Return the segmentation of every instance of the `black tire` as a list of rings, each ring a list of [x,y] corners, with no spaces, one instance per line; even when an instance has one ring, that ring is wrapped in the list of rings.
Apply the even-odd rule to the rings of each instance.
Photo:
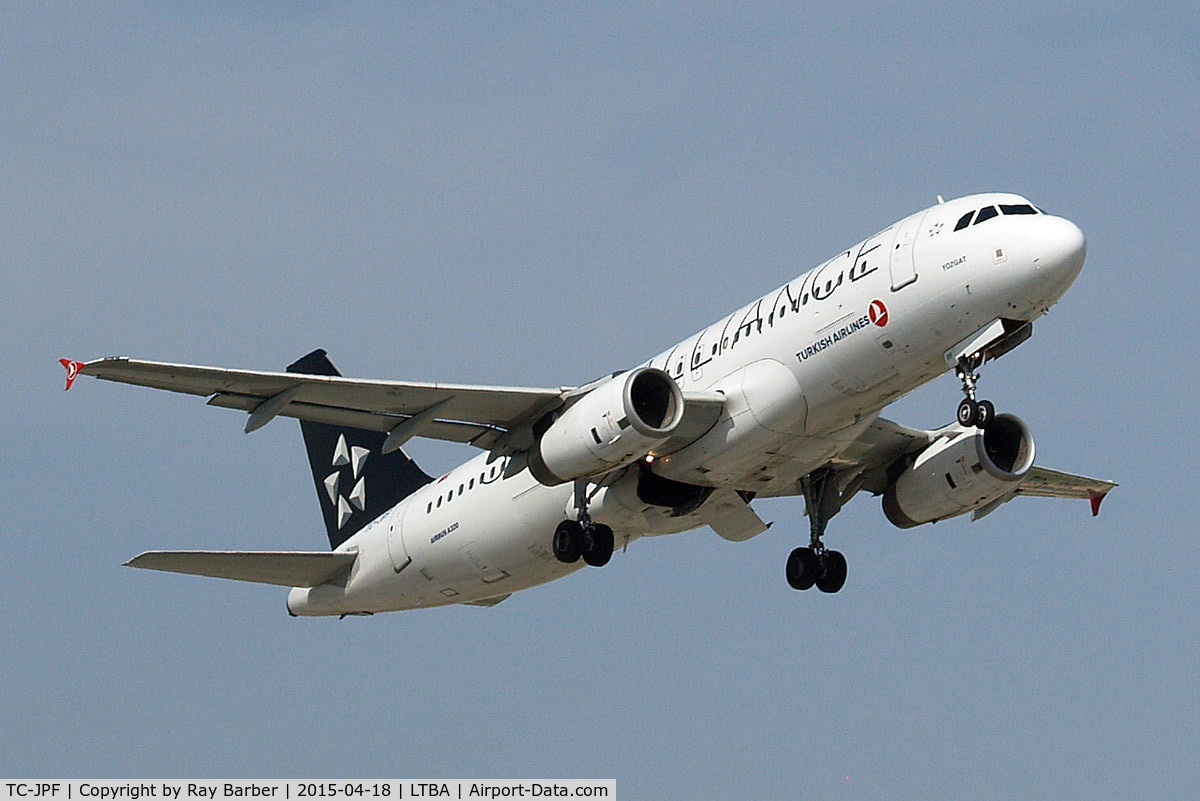
[[[822,575],[815,582],[818,589],[827,593],[836,593],[843,587],[847,577],[847,564],[843,554],[837,551],[826,551],[822,556]]]
[[[586,564],[593,567],[602,567],[609,562],[613,554],[615,538],[612,530],[609,526],[602,524],[597,524],[592,527],[590,547],[583,552],[583,558]]]
[[[994,405],[989,400],[981,400],[976,405],[976,417],[973,425],[980,429],[986,429],[991,425],[995,418],[996,414]]]
[[[811,588],[816,580],[819,566],[816,557],[810,548],[796,548],[790,553],[786,565],[786,578],[789,585],[794,589],[802,591]]]
[[[570,520],[564,520],[556,528],[553,539],[553,551],[556,558],[561,562],[571,564],[578,561],[583,551],[583,528],[578,522]]]
[[[964,398],[962,402],[958,405],[956,414],[958,423],[962,426],[966,427],[970,427],[974,426],[979,414],[978,409],[978,404],[968,398]]]

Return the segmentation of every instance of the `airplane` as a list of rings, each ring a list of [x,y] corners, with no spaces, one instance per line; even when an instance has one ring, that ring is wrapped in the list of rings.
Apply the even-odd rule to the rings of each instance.
[[[208,405],[248,412],[247,434],[282,416],[299,419],[331,551],[147,551],[128,561],[128,566],[291,587],[285,605],[291,616],[357,615],[459,604],[493,606],[516,592],[607,562],[636,539],[709,527],[729,541],[746,541],[769,528],[751,506],[756,497],[803,496],[810,537],[785,560],[785,579],[793,589],[837,593],[847,580],[847,559],[824,544],[827,523],[860,491],[881,497],[885,519],[902,529],[970,513],[978,520],[1019,495],[1089,499],[1093,516],[1116,483],[1035,466],[1035,443],[1027,423],[976,396],[981,367],[1029,340],[1033,324],[1070,288],[1085,262],[1085,238],[1074,222],[1044,212],[1020,195],[992,192],[943,201],[901,220],[633,368],[574,387],[523,388],[343,378],[323,350],[315,350],[277,373],[134,360],[123,356],[85,362],[63,359],[69,389],[78,375],[208,397]],[[953,369],[963,392],[953,423],[933,430],[909,428],[878,416],[889,403]],[[470,444],[481,453],[436,480],[422,471],[402,448],[414,436]]]

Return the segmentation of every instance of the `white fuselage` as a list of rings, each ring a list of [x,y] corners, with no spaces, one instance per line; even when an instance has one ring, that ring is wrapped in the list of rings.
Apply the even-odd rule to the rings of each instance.
[[[719,391],[727,397],[724,414],[705,435],[675,452],[654,454],[654,473],[685,483],[752,491],[767,496],[798,494],[798,480],[842,452],[887,404],[950,369],[945,353],[996,319],[1031,321],[1045,312],[1069,287],[1083,263],[1083,237],[1069,220],[1042,214],[1001,215],[955,231],[956,222],[967,212],[987,206],[1026,206],[1029,202],[1016,195],[988,193],[939,204],[900,221],[645,362],[670,374],[684,391]],[[569,574],[580,566],[557,561],[550,548],[555,525],[575,514],[572,484],[544,487],[524,468],[505,478],[506,461],[480,454],[389,510],[337,548],[359,552],[346,584],[292,590],[287,605],[292,614],[347,614],[486,601]],[[698,515],[671,516],[670,510],[641,503],[633,489],[632,467],[592,488],[591,516],[613,527],[618,548],[639,537],[682,531],[704,525]]]

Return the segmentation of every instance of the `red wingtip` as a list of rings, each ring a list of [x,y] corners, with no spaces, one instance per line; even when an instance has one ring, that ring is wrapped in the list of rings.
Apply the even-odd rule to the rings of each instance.
[[[1107,494],[1090,494],[1090,500],[1091,508],[1093,517],[1098,516],[1101,504],[1106,495]]]
[[[69,390],[72,386],[79,373],[80,369],[85,365],[81,362],[75,361],[64,358],[59,360],[67,372],[65,390]]]

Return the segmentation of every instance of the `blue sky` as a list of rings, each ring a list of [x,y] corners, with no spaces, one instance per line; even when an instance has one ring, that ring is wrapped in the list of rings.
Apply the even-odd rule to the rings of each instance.
[[[8,510],[3,519],[0,775],[82,777],[207,776],[616,777],[621,798],[847,798],[1182,797],[1197,787],[1198,568],[1193,494],[1198,273],[1193,269],[1200,22],[1191,4],[1065,3],[984,8],[956,3],[876,3],[810,10],[791,4],[518,4],[43,5],[9,9],[0,37],[0,263]],[[184,397],[84,380],[64,395],[57,358],[111,355],[271,370],[319,345],[348,375],[537,386],[575,384],[637,362],[943,194],[1016,191],[1081,225],[1090,246],[1084,273],[1027,344],[984,371],[983,394],[1032,425],[1041,463],[1121,481],[1096,521],[1083,503],[1024,500],[985,518],[900,531],[887,524],[875,499],[859,497],[831,523],[829,541],[848,556],[851,577],[838,596],[793,593],[783,581],[783,559],[808,531],[797,499],[756,505],[775,527],[747,544],[726,543],[707,530],[637,543],[607,567],[518,595],[494,609],[456,608],[341,621],[288,619],[278,589],[132,571],[120,564],[147,548],[316,549],[325,541],[297,427],[286,419],[245,437],[240,416]],[[948,376],[896,404],[886,416],[919,427],[947,423],[959,394]],[[435,475],[469,456],[470,450],[418,441],[410,452]]]

